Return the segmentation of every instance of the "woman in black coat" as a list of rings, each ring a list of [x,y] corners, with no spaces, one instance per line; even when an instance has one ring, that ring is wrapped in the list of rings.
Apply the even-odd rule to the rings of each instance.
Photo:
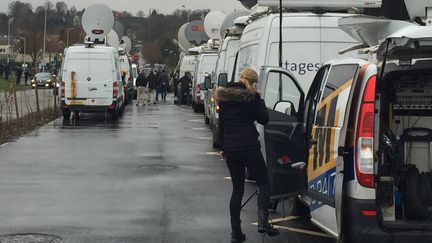
[[[233,187],[230,203],[231,225],[232,229],[231,242],[241,242],[245,240],[245,236],[241,229],[240,216],[242,199],[244,192],[245,171],[246,167],[252,174],[256,178],[256,182],[259,189],[258,200],[258,231],[273,236],[279,234],[278,230],[274,229],[268,222],[268,209],[270,198],[271,189],[269,177],[263,156],[260,149],[259,134],[254,126],[255,121],[263,125],[268,123],[269,118],[265,104],[256,88],[258,77],[257,73],[251,69],[246,69],[242,71],[239,83],[230,83],[227,88],[219,87],[216,92],[216,95],[220,109],[219,116],[220,137],[221,145],[226,162],[231,175]]]

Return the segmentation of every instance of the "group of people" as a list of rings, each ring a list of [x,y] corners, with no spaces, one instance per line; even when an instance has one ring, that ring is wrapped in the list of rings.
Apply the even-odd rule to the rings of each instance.
[[[169,76],[164,69],[161,71],[154,70],[147,73],[143,70],[138,76],[136,81],[137,91],[137,101],[136,106],[145,106],[147,102],[147,104],[156,104],[159,100],[159,95],[161,95],[161,101],[166,102],[166,98],[169,91]]]
[[[27,83],[29,79],[30,73],[28,69],[26,68],[24,69],[19,66],[16,66],[14,70],[15,72],[15,80],[18,85],[24,73],[24,82],[27,86]],[[9,79],[11,75],[11,66],[8,64],[0,64],[0,76],[7,80],[9,80]]]

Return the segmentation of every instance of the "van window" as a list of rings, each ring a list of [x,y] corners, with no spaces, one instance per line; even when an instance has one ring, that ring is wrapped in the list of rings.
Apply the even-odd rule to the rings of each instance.
[[[277,72],[270,72],[268,76],[267,81],[265,92],[265,103],[268,108],[273,109],[277,102],[282,101],[291,101],[294,105],[295,110],[298,111],[299,106],[301,97],[301,93],[296,86],[294,81],[290,77],[283,73]]]
[[[327,81],[325,84],[323,94],[321,101],[320,106],[327,106],[331,105],[330,113],[334,113],[336,108],[334,106],[336,105],[338,96],[342,86],[350,82],[354,79],[357,72],[358,66],[357,64],[350,64],[348,65],[336,65],[331,67]],[[316,119],[316,124],[319,126],[333,126],[333,124],[328,124],[334,119],[326,119],[326,114],[327,110],[323,107],[318,111]]]

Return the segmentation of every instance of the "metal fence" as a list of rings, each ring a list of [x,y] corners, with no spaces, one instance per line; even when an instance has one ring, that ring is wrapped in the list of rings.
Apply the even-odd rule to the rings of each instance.
[[[53,89],[31,89],[19,91],[15,91],[14,87],[11,87],[10,90],[4,91],[0,91],[0,124],[7,124],[15,121],[19,119],[24,117],[31,116],[37,118],[41,118],[41,112],[49,110],[54,111],[58,111],[58,104],[57,97],[54,93]]]

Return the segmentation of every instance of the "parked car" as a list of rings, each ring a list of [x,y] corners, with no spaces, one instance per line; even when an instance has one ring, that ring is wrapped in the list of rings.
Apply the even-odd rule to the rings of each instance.
[[[39,87],[41,87],[52,88],[56,86],[55,81],[55,79],[51,73],[47,72],[39,72],[35,74],[31,81],[32,88]]]

